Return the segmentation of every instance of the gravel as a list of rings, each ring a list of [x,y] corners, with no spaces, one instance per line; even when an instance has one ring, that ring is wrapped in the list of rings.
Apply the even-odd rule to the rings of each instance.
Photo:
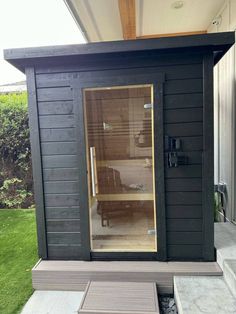
[[[177,308],[173,296],[159,296],[159,300],[160,312],[162,314],[178,314]]]

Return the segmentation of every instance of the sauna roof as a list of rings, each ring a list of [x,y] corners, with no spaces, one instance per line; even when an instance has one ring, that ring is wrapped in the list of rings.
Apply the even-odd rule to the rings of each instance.
[[[4,58],[13,65],[23,72],[27,66],[60,64],[65,61],[72,63],[79,58],[96,56],[101,55],[127,55],[133,53],[143,53],[158,52],[162,53],[173,52],[181,52],[206,51],[204,52],[212,51],[214,54],[214,63],[216,64],[235,42],[235,32],[224,32],[222,33],[215,33],[198,35],[171,37],[152,39],[129,40],[123,41],[101,42],[83,44],[73,45],[51,46],[41,47],[8,49],[4,50]]]

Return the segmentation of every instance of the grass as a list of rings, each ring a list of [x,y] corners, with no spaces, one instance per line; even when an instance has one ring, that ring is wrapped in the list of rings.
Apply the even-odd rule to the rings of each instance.
[[[21,309],[33,291],[31,281],[31,269],[38,259],[37,252],[36,237],[35,214],[35,210],[25,210],[21,209],[13,210],[4,210],[0,210],[0,314],[19,314]]]

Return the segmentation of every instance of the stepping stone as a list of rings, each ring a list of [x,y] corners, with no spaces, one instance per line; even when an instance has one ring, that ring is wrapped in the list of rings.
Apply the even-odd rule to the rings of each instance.
[[[224,276],[225,281],[228,285],[229,289],[230,287],[231,292],[236,299],[236,260],[229,260],[225,259],[223,264]]]
[[[107,314],[111,313],[118,314],[160,314],[159,309],[156,285],[153,281],[148,283],[144,282],[108,282],[90,281],[86,289],[78,314],[88,314],[92,313],[101,314]]]
[[[206,276],[201,277],[191,276],[182,277],[174,276],[174,292],[176,303],[178,310],[178,314],[203,314],[231,314],[236,313],[236,300],[231,293],[228,287],[223,278]]]
[[[81,303],[84,293],[76,291],[38,291],[40,290],[34,292],[23,308],[21,314],[66,314],[76,314]]]

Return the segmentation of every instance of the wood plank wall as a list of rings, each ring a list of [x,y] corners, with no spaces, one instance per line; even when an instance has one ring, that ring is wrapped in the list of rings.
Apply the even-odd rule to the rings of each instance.
[[[75,128],[76,123],[75,119],[70,81],[74,74],[78,74],[85,71],[97,71],[129,68],[133,71],[151,73],[159,72],[167,74],[164,90],[164,132],[170,136],[177,137],[182,140],[183,150],[182,154],[188,156],[190,164],[174,168],[165,168],[166,190],[167,240],[168,247],[167,251],[168,259],[185,259],[189,260],[202,258],[203,239],[202,180],[203,121],[203,111],[202,56],[185,54],[156,56],[149,53],[148,57],[117,57],[115,61],[108,56],[99,60],[95,59],[88,61],[79,59],[77,65],[57,66],[37,66],[36,71],[36,79],[38,102],[42,157],[44,180],[48,250],[48,259],[79,259],[81,250],[80,217],[80,210],[86,210],[80,202],[78,187],[78,167],[76,155]],[[92,72],[91,76],[95,75],[102,76],[102,72],[96,73]]]

